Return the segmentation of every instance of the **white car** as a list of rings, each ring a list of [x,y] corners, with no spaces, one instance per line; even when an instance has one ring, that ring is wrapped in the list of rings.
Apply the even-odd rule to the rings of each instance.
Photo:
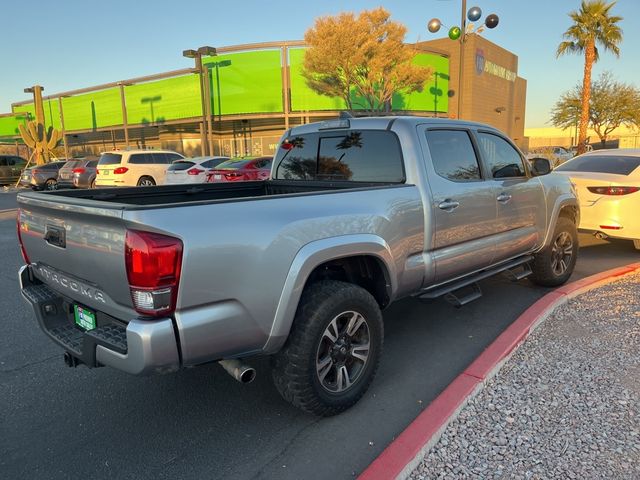
[[[609,237],[633,240],[635,248],[640,250],[640,149],[614,149],[616,150],[594,151],[578,156],[555,169],[560,174],[569,176],[577,191],[581,211],[579,229],[592,232],[603,238]]]
[[[95,186],[100,187],[133,186],[148,186],[164,184],[167,167],[175,161],[184,158],[181,154],[167,150],[113,150],[102,154],[98,162]]]
[[[216,156],[208,156],[204,157],[187,158],[174,161],[167,170],[165,184],[177,184],[206,183],[208,173],[212,171],[216,166],[228,160],[230,157]]]

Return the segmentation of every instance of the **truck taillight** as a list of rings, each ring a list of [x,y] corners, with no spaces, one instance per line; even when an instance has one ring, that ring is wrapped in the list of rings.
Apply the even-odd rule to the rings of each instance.
[[[153,316],[171,315],[175,309],[181,269],[183,245],[181,240],[168,236],[150,232],[128,230],[126,234],[125,247],[125,261],[129,285],[135,310],[141,314]]]
[[[119,167],[115,169],[114,169],[113,173],[116,174],[125,174],[128,170],[128,168],[126,167]]]
[[[18,241],[23,259],[26,264],[30,264],[30,261],[22,241],[22,235],[21,231],[23,227],[21,221],[22,210],[18,209],[16,220],[17,228],[17,233]]]

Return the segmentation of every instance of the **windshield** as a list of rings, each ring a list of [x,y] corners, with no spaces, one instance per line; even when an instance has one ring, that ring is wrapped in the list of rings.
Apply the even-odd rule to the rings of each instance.
[[[99,165],[112,165],[119,164],[121,163],[122,155],[120,154],[108,153],[103,153],[100,158],[98,164]]]
[[[555,171],[603,173],[609,174],[628,175],[640,166],[640,157],[607,155],[585,155],[573,159],[556,168]]]

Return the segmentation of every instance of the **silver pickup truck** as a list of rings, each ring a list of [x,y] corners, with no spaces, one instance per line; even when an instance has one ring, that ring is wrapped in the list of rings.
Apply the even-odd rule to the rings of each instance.
[[[291,128],[280,141],[269,181],[258,182],[26,193],[19,194],[18,236],[26,265],[19,272],[22,292],[43,331],[65,350],[66,365],[109,366],[134,374],[166,372],[217,361],[239,381],[251,381],[256,373],[244,360],[254,355],[270,355],[275,386],[286,400],[307,411],[323,416],[337,414],[357,402],[373,380],[380,359],[383,341],[382,309],[407,295],[428,298],[443,296],[458,307],[480,296],[479,280],[503,272],[515,281],[528,276],[536,285],[557,286],[569,279],[576,261],[579,208],[572,186],[565,177],[549,173],[549,161],[540,158],[530,166],[510,140],[494,128],[474,123],[409,116],[335,120]]]

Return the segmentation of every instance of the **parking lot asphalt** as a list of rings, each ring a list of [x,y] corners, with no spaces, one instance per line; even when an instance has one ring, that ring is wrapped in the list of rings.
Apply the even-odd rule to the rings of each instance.
[[[501,276],[481,283],[485,297],[459,310],[439,299],[425,304],[413,299],[399,301],[385,312],[385,346],[379,372],[369,392],[354,408],[335,418],[319,419],[298,411],[281,400],[271,382],[267,358],[251,360],[259,372],[255,382],[246,386],[236,382],[217,365],[204,366],[167,376],[138,378],[107,368],[91,370],[84,368],[71,369],[64,366],[61,350],[46,339],[20,297],[16,274],[21,260],[15,237],[15,220],[10,214],[0,215],[0,309],[4,314],[0,350],[0,478],[121,478],[242,479],[253,478],[304,479],[350,478],[362,471],[417,414],[529,305],[549,291],[525,281],[513,284]],[[630,242],[603,242],[581,234],[581,249],[574,280],[600,271],[637,261],[640,257]]]

